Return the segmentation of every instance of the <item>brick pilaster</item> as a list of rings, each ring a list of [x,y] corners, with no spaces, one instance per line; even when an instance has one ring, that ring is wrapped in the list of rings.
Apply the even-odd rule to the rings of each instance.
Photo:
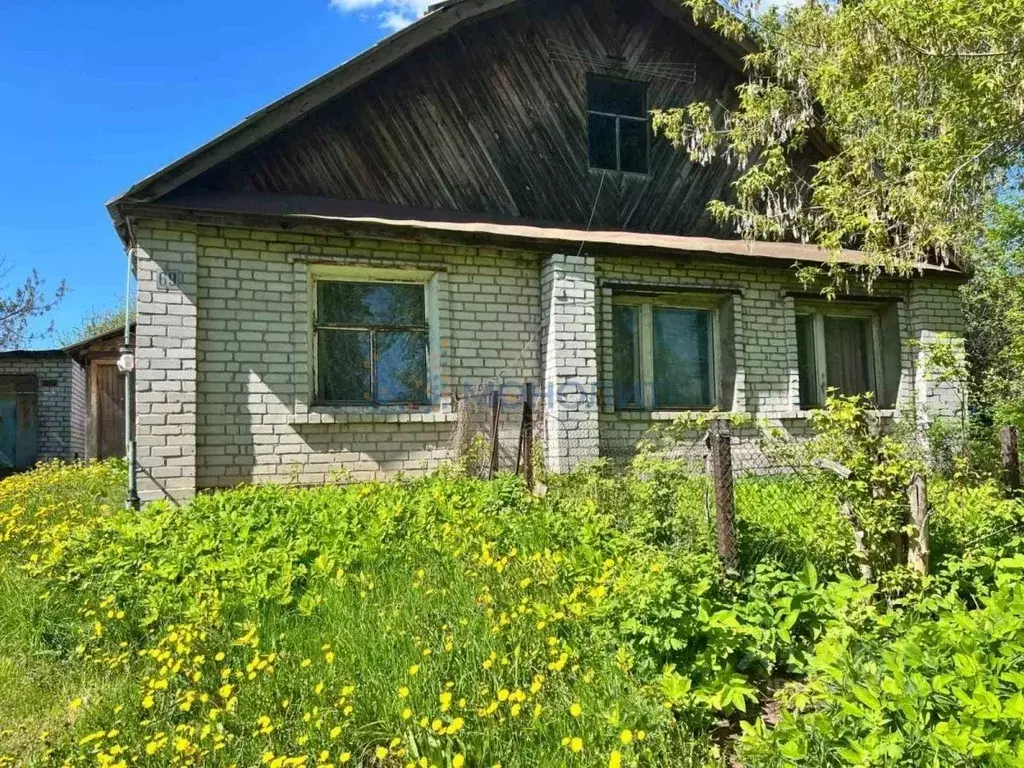
[[[195,227],[185,224],[157,224],[142,222],[138,229],[137,272],[139,290],[136,336],[136,405],[138,484],[140,498],[144,501],[164,498],[180,503],[189,500],[196,492],[197,328],[197,240]]]
[[[549,471],[569,472],[581,461],[597,458],[599,454],[599,391],[597,369],[596,296],[595,260],[591,257],[556,254],[545,259],[541,267],[542,319],[542,344],[546,442],[545,457]]]

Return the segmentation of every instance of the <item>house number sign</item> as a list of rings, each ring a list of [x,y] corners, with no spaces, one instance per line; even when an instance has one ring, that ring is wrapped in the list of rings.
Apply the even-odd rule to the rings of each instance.
[[[177,287],[181,279],[181,274],[177,271],[172,270],[159,272],[157,283],[159,290],[164,291],[172,290]]]

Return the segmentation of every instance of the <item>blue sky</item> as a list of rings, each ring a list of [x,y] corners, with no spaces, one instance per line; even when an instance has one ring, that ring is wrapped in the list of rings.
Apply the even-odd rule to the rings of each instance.
[[[1,0],[0,5],[0,251],[11,270],[5,282],[17,284],[35,267],[51,287],[66,278],[71,292],[52,316],[58,330],[75,328],[83,314],[116,304],[124,295],[125,258],[103,204],[136,181],[190,151],[259,108],[352,57],[420,13],[427,3],[416,0],[157,0],[53,0]],[[57,345],[54,338],[37,341],[33,347]]]

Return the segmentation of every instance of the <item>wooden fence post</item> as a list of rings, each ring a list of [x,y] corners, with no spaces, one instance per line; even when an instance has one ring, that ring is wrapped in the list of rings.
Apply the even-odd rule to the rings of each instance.
[[[854,544],[861,576],[864,581],[870,583],[874,581],[873,568],[870,561],[870,552],[867,545],[867,538],[853,505],[840,494],[839,502],[841,515],[849,522],[854,533]],[[834,461],[823,459],[813,461],[814,466],[824,471],[830,472],[844,482],[850,482],[854,479],[852,470]]]
[[[493,480],[498,470],[499,462],[499,436],[501,405],[501,397],[500,392],[496,391],[492,393],[492,440],[490,462],[488,479]]]
[[[910,508],[910,522],[914,529],[909,538],[909,544],[907,558],[907,563],[910,569],[924,576],[928,575],[930,556],[930,545],[929,516],[926,480],[920,475],[915,475],[908,489],[908,496]]]
[[[1019,440],[1019,432],[1016,426],[1006,426],[1000,430],[1000,440],[1004,485],[1009,493],[1015,493],[1021,489],[1021,474]]]
[[[719,556],[727,573],[739,571],[739,557],[735,521],[735,505],[731,448],[731,433],[727,423],[715,420],[709,432],[708,445],[710,450],[711,466],[715,489],[716,519],[716,531]]]

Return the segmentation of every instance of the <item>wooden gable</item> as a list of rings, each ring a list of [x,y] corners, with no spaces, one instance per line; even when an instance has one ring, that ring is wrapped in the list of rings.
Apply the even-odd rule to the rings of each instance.
[[[651,139],[650,174],[643,176],[589,169],[586,84],[588,72],[648,82],[650,107],[679,107],[696,100],[730,104],[742,77],[735,60],[727,62],[707,37],[648,3],[635,0],[523,0],[497,13],[459,26],[273,134],[207,170],[156,202],[165,204],[220,195],[292,196],[364,201],[485,216],[566,224],[594,228],[686,235],[729,236],[706,212],[709,200],[728,196],[736,170],[724,162],[700,167],[663,139]],[[694,64],[695,79],[650,74],[652,64]]]

